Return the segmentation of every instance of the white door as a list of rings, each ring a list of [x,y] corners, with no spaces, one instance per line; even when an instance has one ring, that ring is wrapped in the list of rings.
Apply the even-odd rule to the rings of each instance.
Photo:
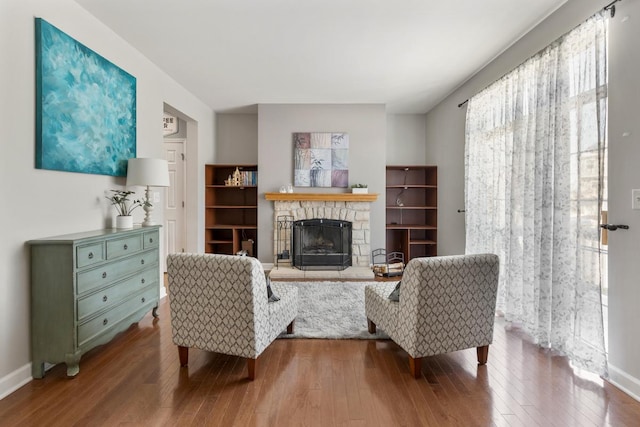
[[[165,139],[164,148],[165,158],[168,162],[169,169],[170,185],[166,192],[164,212],[165,221],[164,225],[166,252],[168,254],[179,252],[183,252],[186,245],[185,202],[186,191],[185,186],[186,182],[185,175],[185,154],[186,140],[182,139]]]

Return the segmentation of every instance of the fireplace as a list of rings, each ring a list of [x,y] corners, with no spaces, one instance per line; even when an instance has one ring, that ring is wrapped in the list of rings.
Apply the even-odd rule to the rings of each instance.
[[[298,220],[293,222],[293,231],[292,235],[293,255],[292,262],[294,267],[304,270],[319,270],[326,269],[343,270],[352,265],[352,223],[348,221],[321,218],[317,219]]]

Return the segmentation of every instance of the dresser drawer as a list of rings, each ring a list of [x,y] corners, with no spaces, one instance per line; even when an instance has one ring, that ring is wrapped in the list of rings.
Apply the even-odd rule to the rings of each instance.
[[[151,268],[106,288],[78,300],[77,318],[81,321],[85,318],[101,310],[114,305],[125,299],[130,295],[135,293],[152,284],[157,285],[158,273],[156,268]]]
[[[143,245],[144,249],[148,249],[155,248],[159,247],[159,233],[156,229],[156,231],[150,232],[145,232],[143,235]]]
[[[81,268],[102,262],[104,259],[104,246],[102,242],[93,244],[76,247],[76,264],[77,268]]]
[[[152,302],[156,301],[157,295],[157,289],[153,287],[149,287],[145,291],[134,296],[99,316],[83,324],[78,327],[78,345],[81,347],[90,340],[109,330],[128,316],[134,313],[142,308],[147,306]]]
[[[82,294],[108,285],[116,281],[150,266],[158,263],[158,250],[152,250],[146,252],[140,253],[121,260],[106,264],[97,268],[77,273],[77,293]]]
[[[107,259],[110,260],[129,255],[141,250],[142,248],[142,235],[138,234],[124,238],[111,240],[106,241],[106,251]]]

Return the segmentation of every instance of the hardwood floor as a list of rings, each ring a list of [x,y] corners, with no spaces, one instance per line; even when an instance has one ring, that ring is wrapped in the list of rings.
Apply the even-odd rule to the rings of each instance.
[[[0,401],[0,425],[95,426],[101,425],[180,426],[194,425],[231,426],[512,426],[640,426],[640,403],[601,379],[588,380],[575,375],[564,357],[555,357],[531,344],[514,331],[506,331],[502,322],[498,320],[487,366],[478,367],[475,349],[423,359],[421,379],[415,380],[409,375],[407,354],[390,341],[281,339],[274,342],[259,358],[256,381],[247,381],[246,361],[236,357],[191,350],[189,368],[180,368],[177,348],[172,344],[168,302],[165,297],[160,306],[160,318],[155,320],[149,315],[108,344],[94,349],[82,358],[78,377],[67,380],[63,364],[53,367],[42,380],[35,380]]]

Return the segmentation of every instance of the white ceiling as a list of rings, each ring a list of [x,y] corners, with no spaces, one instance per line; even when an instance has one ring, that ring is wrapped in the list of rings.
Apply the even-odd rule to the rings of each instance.
[[[112,29],[184,87],[217,111],[228,111],[259,103],[383,103],[391,113],[425,113],[567,0],[459,0],[455,1],[411,0],[75,0],[83,7]]]

